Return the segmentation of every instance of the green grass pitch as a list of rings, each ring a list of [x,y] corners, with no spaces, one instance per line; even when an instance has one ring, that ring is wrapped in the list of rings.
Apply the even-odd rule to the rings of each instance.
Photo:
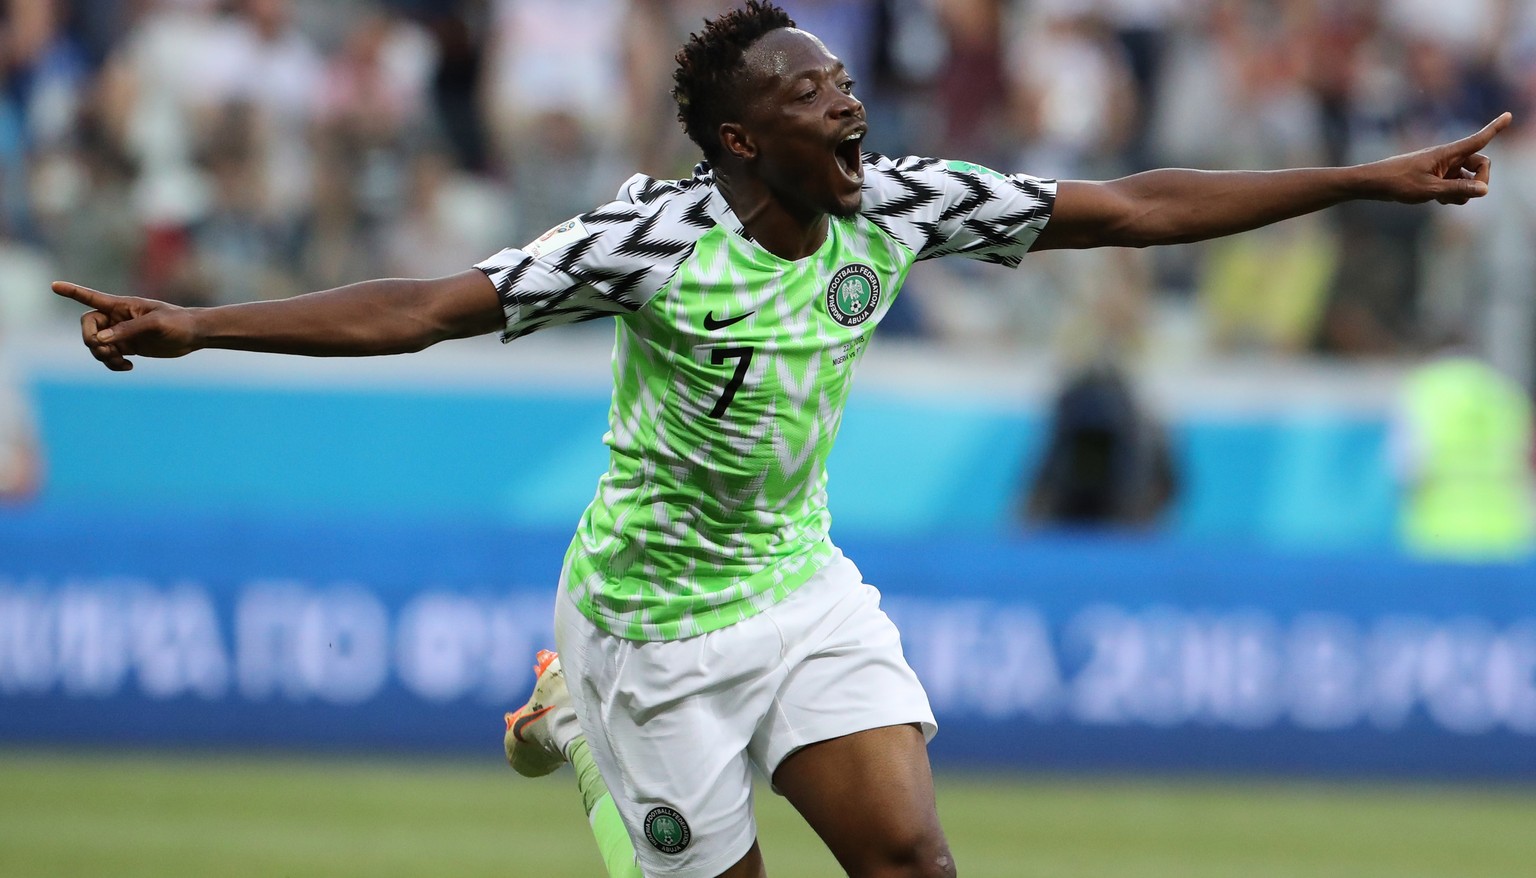
[[[242,878],[440,876],[514,878],[600,878],[601,870],[568,770],[538,781],[514,777],[493,748],[483,763],[250,756],[83,753],[0,749],[0,876],[7,878]],[[1117,878],[1281,878],[1527,878],[1536,873],[1536,789],[1302,784],[1265,781],[1082,780],[1021,776],[999,779],[946,774],[939,777],[940,807],[961,874],[969,878],[1113,876]],[[779,876],[836,876],[842,873],[784,801],[760,790],[758,818],[770,872]]]

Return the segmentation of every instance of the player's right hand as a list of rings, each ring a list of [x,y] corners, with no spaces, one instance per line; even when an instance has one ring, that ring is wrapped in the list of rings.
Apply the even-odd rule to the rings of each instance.
[[[183,356],[201,347],[193,311],[172,304],[143,298],[115,296],[67,282],[57,281],[52,284],[53,292],[81,303],[92,309],[81,317],[82,339],[95,358],[114,371],[129,371],[134,367],[127,357],[134,356],[169,358]]]

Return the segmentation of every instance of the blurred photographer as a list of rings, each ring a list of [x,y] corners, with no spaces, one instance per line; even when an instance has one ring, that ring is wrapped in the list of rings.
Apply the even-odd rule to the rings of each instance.
[[[1165,430],[1138,399],[1128,376],[1113,361],[1099,360],[1068,379],[1054,402],[1050,436],[1044,460],[1021,504],[1022,517],[1031,524],[1061,527],[1144,527],[1154,525],[1173,500],[1178,488],[1175,465]]]

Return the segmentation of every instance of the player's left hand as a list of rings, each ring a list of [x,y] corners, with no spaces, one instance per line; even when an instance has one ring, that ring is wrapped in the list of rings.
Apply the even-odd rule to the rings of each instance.
[[[1383,199],[1415,204],[1433,200],[1443,204],[1462,204],[1488,194],[1490,181],[1491,159],[1480,152],[1512,122],[1512,114],[1504,113],[1474,134],[1454,142],[1386,159],[1369,166],[1378,172]]]

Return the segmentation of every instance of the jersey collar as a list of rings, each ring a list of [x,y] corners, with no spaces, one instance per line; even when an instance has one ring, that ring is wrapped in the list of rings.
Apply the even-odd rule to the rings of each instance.
[[[715,183],[714,172],[707,161],[701,161],[694,168],[693,179],[708,183],[706,206],[706,211],[717,223],[738,236],[745,238],[744,225],[730,207],[724,195]]]

